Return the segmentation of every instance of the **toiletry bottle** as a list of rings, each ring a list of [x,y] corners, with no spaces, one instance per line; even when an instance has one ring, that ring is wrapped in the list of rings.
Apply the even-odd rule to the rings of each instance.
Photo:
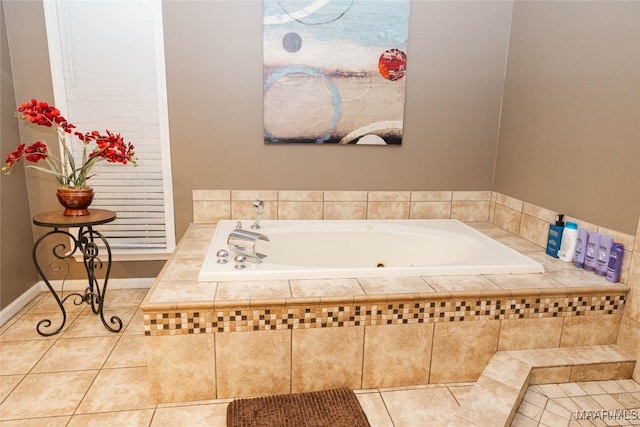
[[[624,254],[624,248],[623,244],[619,243],[613,243],[610,254],[606,277],[606,280],[610,282],[615,283],[619,281],[620,277],[622,262]]]
[[[588,230],[584,228],[579,228],[578,235],[576,245],[576,249],[573,262],[576,267],[580,268],[584,268],[586,248],[588,239]]]
[[[598,247],[596,263],[595,273],[601,276],[605,276],[608,268],[610,253],[613,242],[611,236],[601,235]]]
[[[585,255],[584,269],[588,271],[594,271],[596,266],[596,259],[599,242],[600,234],[596,232],[591,232],[588,238],[586,250]]]
[[[557,214],[556,220],[555,224],[550,224],[549,227],[548,237],[546,249],[547,254],[553,257],[558,258],[558,252],[560,248],[563,230],[565,225],[563,219],[565,214]]]
[[[576,223],[567,221],[562,235],[561,244],[559,251],[559,259],[567,262],[571,262],[573,261],[576,249],[578,234],[578,228]]]

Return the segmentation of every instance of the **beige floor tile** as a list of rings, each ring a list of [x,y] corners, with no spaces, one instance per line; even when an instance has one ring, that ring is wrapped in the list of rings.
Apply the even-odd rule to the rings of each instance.
[[[459,417],[483,427],[492,427],[505,424],[511,414],[513,405],[518,399],[521,389],[512,387],[483,375],[478,380],[467,399],[461,407],[460,411],[456,415]]]
[[[125,308],[123,307],[137,308],[145,297],[149,289],[116,289],[112,290],[108,289],[106,295],[104,307],[105,311],[114,310],[117,308]]]
[[[536,421],[539,421],[544,411],[544,408],[541,408],[535,405],[525,401],[523,401],[520,405],[517,412],[527,417]]]
[[[629,409],[640,408],[640,400],[636,399],[631,393],[615,393],[610,395],[612,397],[621,404],[622,404],[624,408]]]
[[[639,383],[632,379],[624,379],[620,380],[615,380],[616,383],[622,387],[625,391],[630,392],[640,392],[640,383]]]
[[[561,407],[573,413],[574,413],[579,410],[580,410],[580,408],[571,398],[567,397],[565,398],[560,398],[552,399],[554,403],[555,403]]]
[[[538,427],[540,423],[536,420],[530,418],[520,413],[516,413],[516,414],[512,422],[510,427]]]
[[[122,335],[104,365],[104,368],[131,367],[147,366],[147,355],[145,349],[145,337],[142,335]]]
[[[43,313],[60,312],[59,305],[51,293],[48,291],[42,293],[42,296],[38,300],[38,302],[32,305],[27,309],[23,309],[24,312],[31,313]],[[65,310],[68,312],[79,312],[89,307],[86,303],[75,304],[74,302],[80,302],[79,298],[71,296],[64,303]],[[62,299],[71,293],[75,293],[79,291],[70,292],[68,291],[57,295]]]
[[[75,414],[86,414],[90,413],[148,409],[155,406],[151,401],[149,397],[149,388],[147,380],[147,367],[136,367],[132,368],[102,369],[99,374],[86,394]]]
[[[50,327],[41,327],[42,332],[49,332],[55,330],[61,325],[63,318],[62,314],[59,312],[39,313],[26,313],[13,323],[0,337],[0,342],[8,341],[29,340],[41,340],[43,339],[54,340],[63,334],[68,329],[80,312],[75,312],[67,313],[66,323],[63,328],[58,334],[48,337],[44,337],[38,334],[36,328],[39,322],[46,319],[51,321]]]
[[[144,315],[143,310],[137,309],[134,314],[130,321],[126,326],[125,331],[124,329],[123,335],[144,335]]]
[[[564,390],[560,388],[558,384],[544,384],[538,386],[543,394],[547,397],[552,399],[554,398],[558,398],[569,397]]]
[[[66,427],[83,427],[87,426],[96,427],[113,427],[117,426],[138,427],[145,427],[150,425],[154,412],[153,408],[144,410],[124,411],[93,414],[85,414],[73,416]]]
[[[597,384],[607,393],[621,393],[625,391],[626,391],[622,384],[617,381],[619,380],[607,380],[603,381],[597,381]]]
[[[0,377],[0,402],[2,402],[13,390],[18,384],[25,376],[23,375],[4,375],[4,372]]]
[[[0,421],[0,426],[5,427],[66,427],[71,417],[69,416],[63,416],[61,417],[53,417],[37,418],[16,420],[4,421]]]
[[[624,405],[619,402],[609,394],[602,395],[595,395],[591,397],[597,402],[604,408],[608,410],[615,409],[624,409]]]
[[[0,405],[0,419],[4,420],[67,415],[72,415],[87,392],[99,371],[83,371],[35,374],[28,375]]]
[[[387,408],[396,427],[428,426],[433,427],[447,426],[451,417],[459,407],[453,396],[446,387],[437,387],[433,388],[401,391],[382,392],[381,394]]]
[[[116,334],[107,329],[102,322],[99,315],[94,314],[91,310],[85,310],[76,318],[65,332],[60,336],[64,338],[91,337],[112,336]],[[113,328],[117,328],[118,325],[110,321],[113,316],[119,317],[123,323],[122,331],[132,318],[136,310],[132,308],[120,308],[113,311],[108,311],[104,312],[104,318],[108,325]]]
[[[569,419],[545,410],[540,420],[541,424],[545,426],[549,426],[558,427],[568,426],[569,422]]]
[[[578,384],[576,383],[565,383],[557,385],[570,397],[572,396],[576,396],[587,395],[586,391]]]
[[[586,382],[576,382],[586,393],[591,395],[596,394],[603,394],[607,392],[598,384],[601,382],[595,381],[588,381]]]
[[[30,371],[49,349],[54,344],[54,340],[34,340],[30,341],[11,341],[0,343],[0,375],[26,374]]]
[[[179,402],[208,399],[214,399],[216,395],[216,382],[215,345],[216,337],[212,334],[183,334],[174,336],[144,336],[146,352],[148,359],[148,374],[147,379],[150,390],[150,396],[154,402]],[[186,359],[193,363],[185,363]],[[244,356],[239,359],[244,361]]]
[[[592,396],[575,396],[571,398],[582,410],[590,410],[594,411],[597,410],[604,409],[598,402],[594,400]]]
[[[545,406],[545,411],[547,411],[566,419],[570,419],[572,411],[571,411],[560,405],[553,400],[552,400],[548,402],[546,408]]]
[[[545,395],[539,392],[533,390],[530,386],[524,395],[523,400],[532,404],[540,408],[544,408],[549,398]]]
[[[371,426],[384,427],[392,427],[394,426],[380,393],[375,392],[373,393],[358,393],[356,395],[361,406],[364,411]]]
[[[453,385],[455,386],[448,386],[449,390],[452,394],[456,400],[459,405],[462,405],[465,399],[473,389],[473,385],[463,385],[459,386]]]
[[[111,352],[119,338],[117,335],[106,337],[77,338],[65,339],[58,339],[55,343],[33,369],[33,372],[46,372],[77,371],[93,369],[100,369]]]
[[[173,427],[182,425],[193,427],[222,427],[226,426],[226,415],[227,403],[218,403],[214,404],[209,404],[182,406],[177,406],[158,408],[155,413],[152,421],[150,427]]]

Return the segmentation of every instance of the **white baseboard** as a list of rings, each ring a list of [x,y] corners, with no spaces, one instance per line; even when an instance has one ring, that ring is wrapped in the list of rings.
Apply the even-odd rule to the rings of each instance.
[[[122,279],[114,278],[108,280],[107,288],[108,290],[119,289],[146,289],[150,288],[155,278],[134,278]],[[88,285],[87,280],[79,279],[74,280],[60,281],[54,280],[50,282],[51,286],[57,291],[65,290],[66,291],[77,291],[84,290]],[[44,291],[48,290],[46,284],[40,280],[41,290]]]
[[[31,287],[12,302],[10,304],[0,311],[0,326],[4,325],[6,322],[18,313],[35,298],[42,292],[40,281]]]
[[[4,325],[7,321],[17,314],[42,292],[49,290],[43,281],[39,281],[6,307],[0,311],[0,326]],[[113,278],[108,281],[108,286],[107,290],[122,289],[146,289],[150,288],[156,278],[135,278],[123,279]],[[56,291],[60,291],[64,288],[65,291],[83,291],[87,286],[87,280],[80,280],[52,281],[51,284]]]

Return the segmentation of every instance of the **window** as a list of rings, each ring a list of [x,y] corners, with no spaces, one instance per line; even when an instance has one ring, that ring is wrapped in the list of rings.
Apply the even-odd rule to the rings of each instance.
[[[134,144],[138,163],[136,167],[117,165],[101,162],[92,170],[96,173],[89,182],[96,192],[92,207],[117,211],[117,221],[96,228],[108,239],[114,254],[152,254],[165,254],[173,250],[175,242],[165,75],[161,4],[159,0],[131,1],[98,0],[86,1],[44,0],[44,5],[56,108],[82,132],[97,129],[102,131],[106,129],[122,134],[125,140]],[[71,144],[79,156],[78,144]]]

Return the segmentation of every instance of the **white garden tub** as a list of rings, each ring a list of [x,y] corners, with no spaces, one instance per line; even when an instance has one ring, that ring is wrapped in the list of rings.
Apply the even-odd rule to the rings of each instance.
[[[237,221],[219,221],[199,275],[199,281],[222,281],[280,279],[355,278],[362,277],[526,273],[537,273],[545,271],[541,264],[511,249],[457,220],[326,220],[274,221],[264,220],[259,230],[250,230],[251,221],[242,221],[243,230],[264,234],[270,241],[257,240],[255,250],[267,256],[260,263],[246,262],[243,269],[235,268],[234,258],[236,254],[227,244],[228,235],[237,227]],[[217,263],[217,252],[222,249],[229,250],[228,264]]]

